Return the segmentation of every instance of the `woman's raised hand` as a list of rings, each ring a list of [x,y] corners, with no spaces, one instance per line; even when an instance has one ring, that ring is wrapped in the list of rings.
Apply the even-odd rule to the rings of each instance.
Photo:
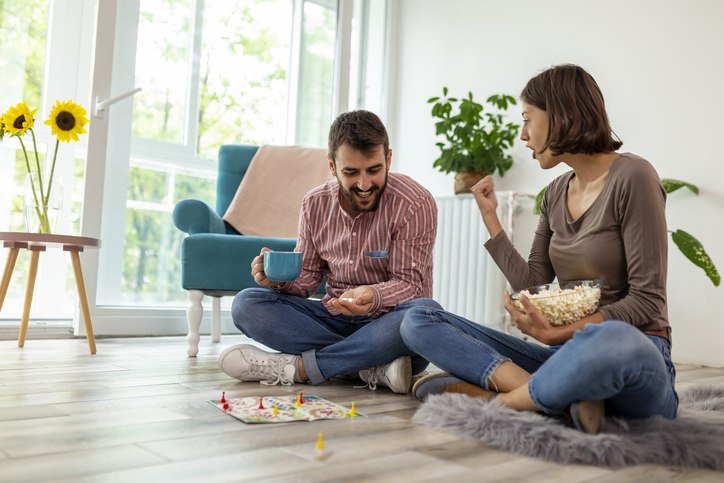
[[[475,199],[481,213],[484,222],[491,238],[493,238],[502,230],[502,226],[499,221],[497,214],[497,208],[498,204],[494,188],[493,176],[487,175],[470,189]]]
[[[472,187],[471,191],[476,200],[482,215],[484,216],[488,213],[495,213],[497,206],[497,200],[494,189],[494,184],[492,176],[487,175]]]

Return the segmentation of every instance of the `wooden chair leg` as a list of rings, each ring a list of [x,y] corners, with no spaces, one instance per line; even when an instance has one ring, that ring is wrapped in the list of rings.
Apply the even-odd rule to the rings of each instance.
[[[189,290],[188,293],[189,305],[187,308],[187,320],[189,331],[188,329],[187,342],[187,355],[190,357],[197,357],[198,349],[200,338],[199,334],[201,322],[203,315],[203,307],[201,303],[204,293],[199,290]]]
[[[31,251],[30,264],[26,288],[26,292],[18,342],[18,347],[23,347],[25,342],[28,327],[29,317],[32,301],[35,281],[37,272],[40,251]]]
[[[211,336],[212,342],[216,343],[220,342],[220,315],[221,311],[220,306],[221,297],[212,297],[212,319]]]
[[[70,251],[70,254],[74,270],[78,294],[88,342],[91,355],[92,354],[96,354],[96,348],[92,324],[83,276],[80,262],[79,253],[76,251]]]
[[[11,278],[17,258],[19,252],[19,248],[15,247],[11,247],[8,256],[3,274],[2,280],[0,283],[0,310],[2,310],[3,303],[9,287]]]

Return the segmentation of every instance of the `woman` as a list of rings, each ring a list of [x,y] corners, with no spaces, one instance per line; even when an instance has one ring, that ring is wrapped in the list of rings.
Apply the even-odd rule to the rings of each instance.
[[[420,401],[432,393],[455,392],[494,398],[515,410],[539,411],[549,414],[569,414],[577,428],[590,433],[597,433],[605,413],[635,419],[657,415],[674,419],[679,401],[674,387],[675,373],[670,357],[670,337],[666,301],[667,237],[665,214],[665,193],[651,164],[634,154],[615,152],[623,144],[612,134],[600,89],[593,78],[580,66],[559,64],[530,79],[521,94],[523,122],[521,138],[544,170],[564,163],[573,169],[555,179],[547,188],[541,204],[541,216],[527,263],[517,252],[503,230],[496,213],[497,204],[492,177],[486,177],[471,189],[491,238],[484,245],[515,290],[559,280],[599,279],[603,282],[599,311],[567,326],[553,327],[525,297],[520,297],[526,313],[517,310],[506,292],[505,306],[517,328],[545,345],[530,343],[436,308],[412,308],[406,315],[400,328],[405,345],[445,371],[419,379],[412,391]]]

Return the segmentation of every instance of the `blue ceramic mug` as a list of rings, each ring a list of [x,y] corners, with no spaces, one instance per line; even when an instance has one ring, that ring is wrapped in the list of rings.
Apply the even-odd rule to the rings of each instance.
[[[300,275],[302,266],[302,254],[298,252],[269,251],[264,253],[264,271],[268,279],[275,282],[291,281],[295,279]]]

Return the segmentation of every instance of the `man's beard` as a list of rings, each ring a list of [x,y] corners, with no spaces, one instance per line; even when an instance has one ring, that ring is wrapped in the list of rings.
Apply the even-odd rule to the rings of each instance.
[[[358,194],[363,191],[358,188],[353,186],[350,190],[346,190],[338,179],[341,193],[350,205],[351,209],[358,213],[375,211],[377,208],[382,195],[386,187],[387,177],[385,177],[385,181],[382,186],[372,185],[368,191],[371,191],[372,202],[368,206],[363,206],[358,203],[359,198],[355,198],[353,192]]]

